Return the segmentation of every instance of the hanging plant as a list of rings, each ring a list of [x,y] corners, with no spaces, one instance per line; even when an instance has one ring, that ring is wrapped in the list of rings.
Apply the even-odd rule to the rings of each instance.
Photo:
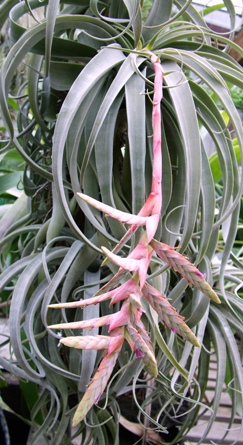
[[[10,35],[14,43],[2,66],[0,103],[9,138],[0,145],[5,152],[13,143],[25,162],[23,185],[28,201],[28,212],[7,230],[0,244],[2,271],[0,285],[6,298],[10,299],[10,343],[13,353],[9,360],[0,358],[1,366],[27,382],[24,390],[34,431],[30,444],[35,444],[42,435],[48,444],[66,444],[80,434],[80,443],[109,444],[109,434],[115,444],[119,445],[119,420],[129,428],[134,428],[133,419],[124,419],[121,397],[131,395],[137,408],[135,429],[145,442],[163,443],[172,419],[178,428],[171,444],[183,439],[195,423],[201,406],[208,407],[204,397],[209,373],[210,353],[215,352],[217,363],[217,382],[214,398],[209,408],[213,413],[201,440],[206,437],[214,421],[225,381],[231,383],[232,419],[242,403],[243,381],[238,341],[242,336],[242,303],[237,287],[242,274],[241,257],[232,252],[236,236],[243,180],[239,172],[243,142],[241,122],[226,82],[242,87],[242,68],[227,54],[230,47],[242,52],[231,40],[213,33],[190,1],[155,0],[149,12],[142,1],[80,1],[64,2],[31,0],[16,4],[10,11]],[[24,60],[25,72],[15,99],[19,109],[16,129],[8,110],[8,97],[12,91],[12,80]],[[204,145],[204,134],[209,134],[217,152],[222,187],[219,192]],[[227,223],[228,229],[220,262],[215,263],[222,228]],[[224,1],[234,29],[235,14],[232,1]],[[77,432],[70,432],[70,417],[77,426]],[[26,14],[31,21],[31,27],[24,26]],[[231,134],[238,142],[237,156]],[[227,112],[228,122],[222,117],[222,109]]]

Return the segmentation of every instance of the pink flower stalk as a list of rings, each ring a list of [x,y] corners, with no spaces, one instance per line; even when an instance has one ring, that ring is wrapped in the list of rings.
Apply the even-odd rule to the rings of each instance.
[[[161,105],[163,89],[162,88],[163,80],[163,76],[162,67],[159,60],[156,55],[152,54],[151,56],[151,60],[153,64],[155,72],[154,85],[153,110],[152,114],[153,136],[153,160],[152,183],[152,192],[157,197],[156,202],[152,214],[160,216],[161,209],[162,203],[162,192],[161,188],[162,174],[162,156],[161,143],[162,139],[161,134]]]
[[[163,74],[161,65],[156,55],[148,52],[155,71],[152,121],[153,131],[153,159],[151,192],[138,214],[134,215],[117,210],[82,193],[77,194],[86,202],[106,214],[130,226],[126,233],[112,252],[105,247],[101,248],[107,259],[117,265],[119,269],[112,279],[106,284],[91,298],[75,302],[49,305],[53,308],[81,308],[110,299],[110,305],[121,302],[120,310],[116,313],[88,320],[70,323],[62,323],[48,326],[53,329],[90,329],[107,325],[109,336],[99,335],[92,335],[63,338],[59,341],[66,346],[82,349],[104,349],[104,356],[77,409],[73,421],[74,425],[78,424],[85,416],[93,405],[98,402],[106,386],[116,362],[124,340],[126,339],[137,358],[141,358],[147,370],[153,377],[157,377],[158,371],[152,343],[141,319],[143,313],[142,300],[143,296],[158,314],[161,321],[171,330],[196,346],[200,346],[196,337],[186,324],[184,320],[161,293],[146,282],[148,270],[152,256],[155,253],[172,268],[180,273],[188,282],[201,290],[217,303],[220,301],[199,270],[173,248],[153,239],[158,227],[161,212],[162,200],[162,190],[161,186],[162,176],[161,121],[161,109]],[[139,226],[145,226],[145,231],[137,245],[126,258],[121,257],[116,254],[128,238],[136,231]],[[126,277],[128,271],[133,275],[125,283],[120,284],[121,278]]]

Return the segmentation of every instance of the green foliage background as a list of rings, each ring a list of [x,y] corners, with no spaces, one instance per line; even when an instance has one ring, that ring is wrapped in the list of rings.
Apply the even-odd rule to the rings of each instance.
[[[0,15],[4,22],[10,10],[10,36],[13,43],[2,65],[0,84],[0,101],[7,137],[0,143],[3,157],[22,155],[23,163],[18,164],[24,194],[5,215],[0,235],[2,303],[10,299],[10,335],[11,357],[8,361],[0,357],[1,366],[27,383],[23,391],[28,402],[30,418],[35,431],[31,444],[36,444],[41,436],[49,444],[69,444],[72,440],[69,426],[70,416],[100,360],[98,351],[79,351],[59,346],[59,336],[72,334],[68,332],[53,333],[46,327],[51,324],[94,317],[113,312],[105,303],[80,311],[49,311],[48,303],[91,297],[116,271],[110,263],[102,266],[101,244],[111,249],[125,232],[121,223],[105,218],[78,198],[76,193],[81,191],[119,209],[137,213],[149,194],[151,179],[151,95],[153,91],[153,73],[146,51],[151,50],[159,57],[164,71],[163,130],[163,202],[160,227],[155,238],[178,248],[197,264],[222,299],[219,308],[158,261],[153,261],[148,280],[169,299],[191,327],[203,345],[201,350],[194,349],[163,326],[150,308],[145,305],[144,321],[154,343],[160,373],[155,381],[149,383],[141,362],[124,347],[119,357],[119,363],[99,406],[93,408],[78,430],[81,444],[108,444],[109,433],[114,443],[119,445],[119,416],[122,409],[121,398],[131,393],[138,410],[138,421],[146,431],[147,425],[158,428],[166,441],[165,430],[172,420],[178,427],[178,433],[170,443],[176,443],[185,436],[197,419],[208,381],[210,357],[209,351],[214,352],[217,363],[217,381],[214,398],[210,406],[213,412],[202,439],[206,437],[213,422],[225,382],[230,384],[232,402],[231,423],[236,412],[241,412],[243,383],[241,350],[243,305],[240,293],[242,278],[242,250],[234,250],[237,233],[243,180],[238,167],[242,165],[242,125],[227,83],[243,89],[242,68],[227,54],[231,45],[243,54],[242,50],[224,36],[213,33],[190,1],[155,0],[150,12],[147,3],[136,0],[47,1],[11,2],[7,0],[1,4]],[[215,181],[204,143],[207,133],[215,144],[221,184]],[[27,71],[17,90],[13,92],[13,80],[24,62]],[[9,110],[9,98],[13,94],[18,110],[15,122]],[[232,1],[224,1],[234,30],[235,12]],[[123,253],[127,255],[136,239],[124,246]],[[228,114],[228,123],[223,119],[222,110]],[[238,154],[234,147],[233,139],[237,140]],[[183,405],[184,415],[180,416]]]

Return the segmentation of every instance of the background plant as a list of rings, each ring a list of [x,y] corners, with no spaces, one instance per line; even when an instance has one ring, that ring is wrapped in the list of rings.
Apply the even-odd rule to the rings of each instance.
[[[122,396],[131,392],[136,403],[145,443],[146,428],[154,424],[166,439],[165,428],[172,422],[178,425],[178,433],[171,443],[177,443],[194,424],[204,395],[209,371],[210,349],[215,352],[218,366],[217,383],[211,409],[216,412],[224,382],[230,383],[232,402],[232,421],[237,409],[242,406],[242,370],[239,346],[242,336],[242,301],[238,294],[242,276],[241,254],[233,252],[238,223],[242,183],[239,166],[231,136],[232,129],[242,152],[242,126],[226,82],[242,87],[242,72],[240,66],[226,53],[230,45],[243,52],[224,37],[212,33],[190,1],[154,1],[150,12],[143,10],[141,1],[92,1],[65,2],[41,1],[43,20],[35,21],[40,5],[39,1],[21,2],[10,10],[10,34],[14,43],[3,64],[1,75],[1,108],[9,136],[3,151],[14,145],[27,165],[23,175],[23,185],[29,204],[27,214],[9,228],[1,242],[2,273],[0,283],[4,293],[11,299],[10,316],[10,340],[14,356],[8,361],[0,359],[3,367],[28,383],[22,384],[35,430],[32,444],[42,435],[48,444],[70,443],[69,418],[65,413],[73,414],[78,401],[101,359],[100,351],[83,351],[59,345],[60,335],[47,329],[48,325],[88,319],[111,314],[119,309],[119,302],[112,307],[106,302],[80,309],[49,311],[48,304],[90,298],[116,273],[117,267],[109,262],[102,266],[103,256],[100,246],[112,249],[126,232],[122,222],[102,216],[99,210],[92,208],[76,194],[81,192],[125,212],[138,213],[150,192],[152,164],[152,105],[149,97],[153,92],[154,73],[150,61],[144,55],[145,48],[159,56],[164,72],[162,113],[163,201],[160,223],[155,238],[187,255],[214,287],[221,300],[220,307],[211,302],[197,289],[187,287],[187,283],[157,258],[153,258],[149,272],[148,282],[164,294],[182,316],[204,346],[199,350],[178,338],[159,321],[157,316],[143,300],[143,322],[154,344],[159,372],[157,379],[149,381],[141,359],[135,358],[128,345],[124,345],[107,389],[98,407],[94,407],[80,425],[77,434],[82,433],[80,443],[108,443],[108,431],[114,443],[119,443],[118,423]],[[15,98],[19,110],[16,129],[8,110],[8,97],[11,92],[11,82],[23,60],[27,66],[27,74]],[[204,147],[202,129],[210,135],[215,144],[222,175],[220,192],[214,182],[209,161]],[[126,257],[139,239],[139,234],[124,244],[120,253]],[[212,98],[211,92],[217,97],[229,118],[229,124],[225,123],[220,110]],[[31,16],[33,24],[27,30],[20,24],[25,13]],[[234,7],[230,0],[224,2],[234,27]],[[221,258],[215,263],[216,255],[226,221]],[[14,253],[12,265],[8,265],[9,252]],[[225,44],[225,51],[219,50],[218,42]],[[106,328],[100,328],[99,333],[106,336]],[[87,436],[88,424],[95,425]],[[208,431],[214,419],[213,414],[208,426]],[[95,336],[99,331],[95,327],[92,332]],[[62,337],[73,333],[64,331]],[[180,417],[182,405],[184,416]]]

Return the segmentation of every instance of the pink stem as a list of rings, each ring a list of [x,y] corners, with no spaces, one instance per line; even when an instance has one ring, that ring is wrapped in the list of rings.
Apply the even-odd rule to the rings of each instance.
[[[161,102],[163,94],[162,93],[163,76],[162,67],[159,60],[155,54],[151,54],[151,60],[153,64],[155,73],[154,84],[153,109],[152,115],[153,137],[153,161],[152,184],[152,193],[155,193],[156,197],[156,207],[153,213],[160,213],[162,204],[162,190],[161,186],[162,176],[162,153],[161,118]]]

